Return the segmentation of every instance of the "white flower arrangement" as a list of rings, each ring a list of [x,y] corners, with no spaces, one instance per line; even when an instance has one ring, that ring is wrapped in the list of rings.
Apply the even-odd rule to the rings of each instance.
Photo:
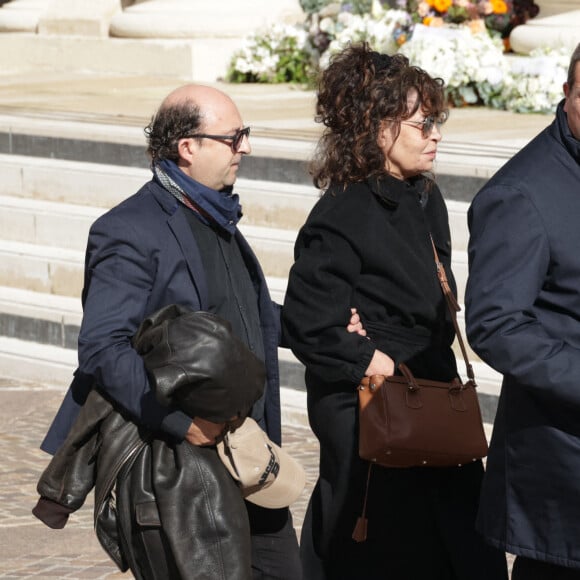
[[[570,56],[568,50],[562,49],[537,49],[532,52],[529,57],[514,57],[510,58],[511,73],[503,84],[499,98],[501,107],[514,112],[525,113],[535,112],[544,113],[553,113],[563,96],[563,91],[562,87],[567,78],[567,72]]]
[[[376,1],[370,13],[361,15],[348,12],[338,3],[328,5],[302,26],[275,25],[248,38],[242,49],[233,56],[228,77],[231,82],[288,82],[311,83],[315,72],[328,66],[331,57],[350,43],[366,41],[375,50],[389,54],[399,51],[407,56],[412,64],[445,81],[447,93],[452,105],[484,104],[491,107],[519,112],[553,113],[562,97],[562,84],[565,80],[569,56],[565,50],[537,50],[529,57],[506,56],[502,41],[484,31],[474,32],[466,25],[427,26],[413,23],[410,16],[405,10],[385,9]]]
[[[454,104],[475,104],[481,99],[485,104],[487,95],[499,91],[501,85],[509,75],[509,67],[503,53],[503,46],[500,40],[492,38],[486,32],[472,33],[467,27],[431,28],[416,24],[412,38],[401,47],[399,51],[407,56],[411,63],[422,68],[433,76],[442,78],[445,82],[450,97]]]
[[[322,20],[319,25],[321,30],[332,36],[333,38],[319,60],[319,68],[324,69],[328,64],[331,56],[339,52],[349,43],[367,42],[377,51],[389,54],[395,53],[398,47],[394,38],[394,32],[397,27],[408,21],[409,17],[405,11],[399,10],[387,10],[376,19],[370,14],[358,15],[347,12],[340,12],[333,29]]]
[[[228,76],[229,80],[233,82],[267,82],[271,83],[291,81],[298,82],[307,82],[310,71],[313,67],[312,63],[313,57],[306,30],[302,28],[290,25],[274,24],[267,29],[254,34],[246,39],[241,49],[235,53],[232,59]]]

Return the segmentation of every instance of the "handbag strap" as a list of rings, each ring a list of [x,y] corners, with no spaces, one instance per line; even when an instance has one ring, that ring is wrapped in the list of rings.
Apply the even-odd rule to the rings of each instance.
[[[462,334],[457,321],[457,314],[461,309],[449,285],[444,266],[440,260],[434,242],[433,238],[430,234],[431,243],[434,255],[438,279],[444,295],[452,320],[461,350],[465,362],[467,375],[476,387],[475,375],[472,366],[469,361]]]

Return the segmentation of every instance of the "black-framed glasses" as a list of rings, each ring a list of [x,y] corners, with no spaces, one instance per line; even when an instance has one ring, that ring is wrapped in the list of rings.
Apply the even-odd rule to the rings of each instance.
[[[435,126],[437,127],[438,131],[440,130],[442,125],[446,122],[448,116],[444,114],[437,117],[430,115],[428,116],[422,121],[404,120],[400,122],[403,124],[407,124],[415,127],[416,128],[421,129],[422,135],[425,138],[429,138]]]
[[[236,153],[238,152],[241,146],[242,142],[245,137],[249,138],[250,132],[250,127],[245,127],[238,130],[232,135],[201,134],[203,133],[189,135],[186,137],[195,138],[207,138],[207,139],[231,141],[231,147],[233,152]]]

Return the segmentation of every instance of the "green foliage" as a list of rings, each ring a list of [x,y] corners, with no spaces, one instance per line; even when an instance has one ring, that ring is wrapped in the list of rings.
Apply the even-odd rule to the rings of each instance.
[[[317,12],[327,5],[333,1],[331,0],[300,0],[300,4],[303,10],[307,14],[312,14]]]
[[[233,55],[226,79],[231,82],[286,83],[310,84],[315,66],[312,55],[308,49],[305,31],[291,27],[279,25],[275,25],[267,31],[261,34],[257,34],[249,38],[245,47]]]
[[[352,0],[348,2],[341,2],[345,8],[350,8],[350,11],[354,14],[358,14],[363,15],[371,12],[372,4],[372,0]]]

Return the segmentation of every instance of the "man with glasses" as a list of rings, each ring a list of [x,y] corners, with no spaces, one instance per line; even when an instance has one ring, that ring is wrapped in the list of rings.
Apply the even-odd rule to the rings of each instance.
[[[242,215],[238,195],[231,192],[243,156],[251,153],[249,133],[234,102],[225,93],[206,86],[186,85],[168,94],[146,130],[153,178],[135,194],[97,220],[90,229],[86,258],[85,284],[82,297],[84,313],[79,339],[79,366],[71,388],[41,448],[53,454],[59,448],[94,381],[111,399],[132,415],[135,421],[156,432],[197,445],[214,445],[225,426],[160,406],[153,397],[142,360],[130,343],[142,320],[166,305],[173,304],[214,313],[230,322],[233,331],[267,366],[266,394],[253,406],[252,415],[275,443],[281,444],[281,422],[277,349],[279,341],[280,317],[279,306],[272,302],[259,262],[236,226]],[[252,563],[254,578],[299,580],[301,576],[296,535],[289,509],[266,509],[247,503],[252,539]],[[360,328],[355,317],[350,332]],[[195,577],[205,571],[191,571],[191,578]]]
[[[557,107],[555,120],[502,168],[476,196],[470,208],[469,276],[466,293],[466,319],[468,339],[481,358],[504,376],[482,491],[477,527],[492,545],[516,555],[512,580],[580,579],[580,338],[580,43],[572,54],[563,99]]]

